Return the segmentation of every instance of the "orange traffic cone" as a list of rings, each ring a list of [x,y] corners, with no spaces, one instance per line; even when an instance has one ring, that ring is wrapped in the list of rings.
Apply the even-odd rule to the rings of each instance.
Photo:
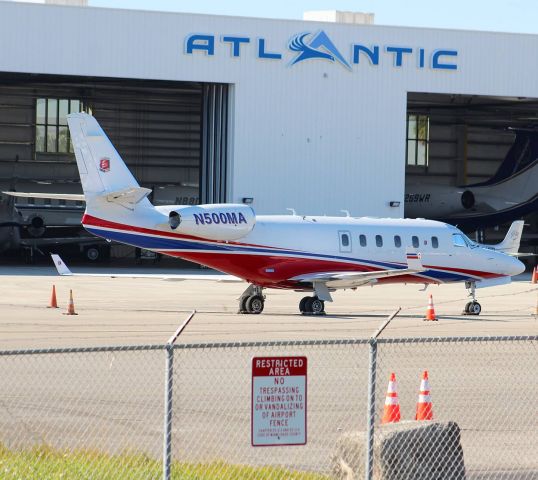
[[[430,393],[429,381],[428,376],[428,371],[424,371],[421,382],[418,401],[417,403],[415,420],[433,420],[433,411]]]
[[[47,308],[58,308],[56,293],[55,286],[53,284],[51,297],[50,304]]]
[[[381,422],[382,424],[399,422],[401,417],[400,408],[397,390],[397,386],[395,374],[391,373],[388,386],[384,408],[383,416]]]
[[[532,273],[531,282],[532,284],[536,284],[538,281],[538,267],[535,266]]]
[[[72,290],[70,290],[70,297],[67,312],[64,313],[64,315],[79,315],[75,312],[75,308],[74,306]]]
[[[430,294],[429,296],[429,300],[426,315],[424,319],[426,321],[436,321],[438,320],[435,314],[432,295]]]

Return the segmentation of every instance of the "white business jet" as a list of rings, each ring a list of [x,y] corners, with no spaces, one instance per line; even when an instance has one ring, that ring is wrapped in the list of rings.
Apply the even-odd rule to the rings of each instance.
[[[472,298],[465,307],[466,313],[478,315],[482,308],[475,298],[475,288],[510,283],[510,277],[524,271],[524,266],[515,256],[519,247],[523,222],[514,222],[504,241],[494,247],[473,243],[459,229],[444,223],[427,220],[362,218],[288,215],[256,215],[250,206],[242,204],[212,204],[193,206],[153,206],[148,199],[149,189],[140,187],[93,116],[83,113],[68,115],[68,122],[86,203],[86,210],[81,222],[88,231],[98,236],[202,264],[240,278],[250,284],[240,299],[240,312],[258,314],[264,310],[264,288],[279,288],[314,293],[300,300],[299,308],[302,313],[322,314],[333,290],[386,283],[404,283],[431,284],[465,282]]]

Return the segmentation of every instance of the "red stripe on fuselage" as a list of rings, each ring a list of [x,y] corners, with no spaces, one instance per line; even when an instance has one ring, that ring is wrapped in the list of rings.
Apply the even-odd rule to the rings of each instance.
[[[163,251],[162,254],[174,256],[207,266],[232,275],[245,279],[249,282],[264,286],[278,286],[282,288],[289,288],[297,282],[287,282],[292,277],[314,273],[334,271],[365,272],[377,271],[381,269],[364,265],[351,264],[343,262],[328,261],[304,258],[275,256],[271,255],[255,255],[244,253],[237,255],[200,252],[181,252]],[[266,269],[273,270],[267,273]]]

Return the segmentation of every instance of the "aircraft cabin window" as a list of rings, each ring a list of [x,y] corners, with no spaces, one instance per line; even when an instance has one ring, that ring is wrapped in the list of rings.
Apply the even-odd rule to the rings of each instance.
[[[367,240],[365,235],[363,234],[362,233],[359,237],[359,240],[361,247],[366,247],[367,245]]]
[[[452,235],[453,241],[453,245],[457,247],[466,247],[467,245],[462,235],[458,234],[454,234]]]
[[[346,253],[350,253],[352,250],[351,240],[351,236],[349,231],[340,231],[338,232],[339,240],[340,252]]]
[[[401,237],[399,235],[395,235],[394,238],[394,244],[396,248],[400,248],[401,246]]]
[[[434,248],[438,248],[439,244],[438,239],[436,236],[433,236],[431,239],[432,247]]]
[[[376,235],[375,240],[376,238],[376,243],[377,247],[382,247],[383,245],[383,240],[381,235]]]
[[[414,248],[418,248],[419,246],[419,240],[417,236],[412,236],[412,244]]]

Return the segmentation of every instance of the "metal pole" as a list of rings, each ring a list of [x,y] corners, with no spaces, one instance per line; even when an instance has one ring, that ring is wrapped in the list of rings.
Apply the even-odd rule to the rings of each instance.
[[[397,315],[401,310],[400,306],[396,311],[392,313],[373,335],[370,339],[369,344],[369,376],[368,389],[367,412],[367,429],[365,471],[365,480],[372,480],[373,476],[373,457],[374,443],[375,421],[375,404],[376,380],[377,342],[377,338]]]
[[[373,476],[373,461],[374,439],[375,406],[376,376],[377,341],[376,338],[372,338],[369,343],[369,371],[368,394],[367,421],[367,430],[365,470],[365,480],[372,480]]]
[[[171,476],[172,438],[173,399],[173,375],[174,353],[174,344],[179,336],[185,329],[196,313],[195,309],[189,316],[169,339],[165,347],[167,353],[167,357],[165,379],[164,431],[163,466],[163,480],[170,480]]]
[[[173,344],[168,343],[166,346],[167,356],[165,387],[165,404],[164,427],[163,469],[163,480],[170,480],[171,476],[171,463],[172,419],[172,407],[173,385],[173,365],[174,351]]]

